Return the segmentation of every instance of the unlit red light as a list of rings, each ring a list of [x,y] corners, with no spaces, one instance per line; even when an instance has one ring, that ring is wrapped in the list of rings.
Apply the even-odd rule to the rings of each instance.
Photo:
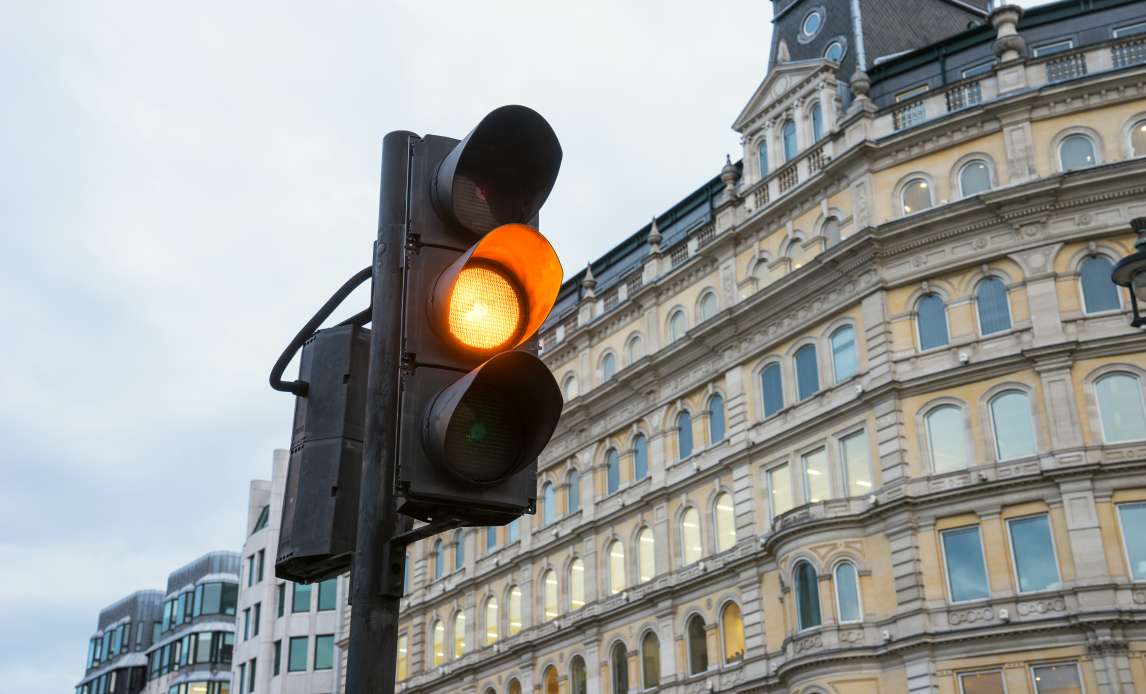
[[[468,348],[482,351],[499,349],[511,343],[518,335],[522,321],[521,301],[517,289],[503,274],[489,267],[470,266],[460,272],[450,294],[448,320],[450,334]]]

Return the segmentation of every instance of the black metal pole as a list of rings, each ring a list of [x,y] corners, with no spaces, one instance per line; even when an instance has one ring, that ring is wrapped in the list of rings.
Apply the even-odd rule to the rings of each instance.
[[[395,685],[398,617],[404,554],[392,541],[398,530],[393,484],[396,461],[399,387],[401,359],[401,325],[405,231],[407,219],[410,146],[416,135],[398,130],[387,135],[383,141],[379,225],[373,265],[371,356],[367,387],[364,448],[357,539],[351,577],[351,601],[352,609],[346,683],[348,694],[391,694]]]

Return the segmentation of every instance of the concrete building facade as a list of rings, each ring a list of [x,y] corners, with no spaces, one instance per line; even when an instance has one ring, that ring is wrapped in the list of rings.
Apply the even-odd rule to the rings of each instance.
[[[771,65],[732,126],[742,135],[743,157],[567,281],[542,338],[543,354],[567,398],[561,425],[539,463],[538,513],[505,528],[465,529],[411,546],[398,655],[401,691],[477,694],[624,694],[630,692],[911,692],[1039,694],[1146,691],[1146,544],[1134,526],[1146,522],[1146,358],[1142,333],[1128,326],[1128,296],[1108,280],[1111,264],[1132,251],[1131,218],[1146,216],[1146,10],[1141,2],[1102,0],[1058,2],[1028,10],[955,0],[776,0]]]

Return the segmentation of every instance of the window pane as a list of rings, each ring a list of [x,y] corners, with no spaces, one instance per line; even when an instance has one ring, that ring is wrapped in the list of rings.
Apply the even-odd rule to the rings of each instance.
[[[678,459],[682,460],[692,455],[693,444],[692,439],[692,429],[691,416],[688,411],[682,411],[677,416],[676,420],[678,444]]]
[[[453,628],[453,657],[456,658],[463,656],[466,651],[466,620],[464,612],[458,612],[455,616]]]
[[[1032,669],[1037,694],[1079,694],[1083,691],[1076,663],[1039,666]]]
[[[695,508],[689,508],[681,515],[681,528],[682,558],[685,565],[692,564],[701,559],[702,555],[701,538],[699,524],[699,515]]]
[[[844,44],[837,40],[836,40],[829,43],[824,52],[824,57],[834,62],[841,62],[845,52]]]
[[[587,694],[587,681],[585,665],[583,659],[579,656],[575,656],[570,665],[571,694]]]
[[[620,483],[619,466],[619,453],[614,449],[609,449],[606,454],[606,460],[607,494],[615,493],[619,488]]]
[[[722,613],[722,633],[725,664],[742,660],[744,651],[744,638],[742,617],[739,607],[734,603],[728,603]]]
[[[764,368],[761,375],[763,403],[764,403],[764,417],[771,416],[783,408],[783,393],[780,367],[778,363],[772,363]]]
[[[766,142],[761,142],[758,151],[758,160],[761,176],[766,176],[769,172],[768,155],[768,151]],[[1146,138],[1146,134],[1142,137]]]
[[[906,184],[902,192],[902,209],[904,214],[909,214],[927,209],[932,206],[932,199],[929,185],[924,179],[916,179]]]
[[[717,547],[718,551],[724,551],[733,547],[736,542],[736,534],[734,506],[731,494],[722,493],[717,496],[714,508]]]
[[[961,675],[960,680],[963,694],[1006,694],[1002,673],[997,672],[975,673]]]
[[[439,579],[443,577],[445,569],[445,556],[444,543],[439,539],[434,542],[433,548],[434,564],[434,578]]]
[[[397,646],[397,656],[396,679],[401,680],[407,678],[408,668],[408,642],[406,634],[399,635]]]
[[[825,238],[829,246],[837,244],[842,240],[840,223],[838,219],[834,217],[829,217],[822,226],[821,233]]]
[[[955,530],[946,531],[941,534],[952,602],[958,602],[988,597],[989,593],[980,537],[977,525]]]
[[[319,583],[318,594],[318,611],[324,611],[335,610],[337,603],[337,578],[331,578],[323,581]]]
[[[1146,533],[1140,532],[1142,528],[1146,528],[1146,504],[1142,503],[1126,504],[1118,506],[1120,524],[1132,579],[1137,581],[1146,580]]]
[[[822,110],[820,104],[816,103],[812,108],[811,117],[813,133],[813,140],[818,142],[822,137]]]
[[[440,621],[436,621],[433,626],[432,631],[432,665],[437,666],[445,662],[445,631],[444,624]]]
[[[1007,391],[991,400],[991,413],[996,442],[998,460],[1006,460],[1035,454],[1036,448],[1029,399],[1026,394],[1018,391]]]
[[[1053,543],[1047,514],[1008,521],[1011,538],[1011,543],[1020,592],[1025,592],[1055,589],[1061,587]]]
[[[607,381],[614,376],[616,369],[616,362],[614,354],[610,353],[605,355],[602,361],[602,378]]]
[[[831,341],[834,376],[837,383],[842,382],[856,373],[857,363],[854,329],[848,326],[836,330],[831,337]]]
[[[463,568],[465,561],[465,533],[460,530],[455,533],[454,540],[454,569],[457,570]]]
[[[306,612],[310,610],[310,604],[311,586],[307,584],[294,583],[293,585],[292,608],[292,612]]]
[[[1063,170],[1067,171],[1092,167],[1096,162],[1094,148],[1090,138],[1083,135],[1074,134],[1067,137],[1060,143],[1060,154]]]
[[[706,293],[701,300],[699,310],[701,322],[711,319],[717,312],[717,301],[714,293]]]
[[[986,335],[1010,329],[1011,323],[1006,287],[1002,280],[996,277],[991,277],[981,281],[976,290],[976,305],[981,334]]]
[[[768,471],[768,483],[771,502],[771,513],[773,517],[777,516],[791,509],[793,505],[790,476],[788,465],[784,464]]]
[[[669,341],[673,342],[683,337],[686,332],[686,322],[683,312],[679,311],[671,316],[670,320]]]
[[[610,667],[612,678],[612,692],[615,694],[628,694],[628,671],[627,654],[624,647],[621,643],[617,643],[612,649],[610,657]]]
[[[554,619],[559,615],[558,606],[558,583],[556,573],[551,570],[545,573],[543,579],[543,601],[544,619],[547,621]]]
[[[486,531],[486,546],[487,552],[495,548],[497,544],[497,530],[496,526],[487,526]]]
[[[570,566],[570,580],[569,585],[570,603],[570,607],[573,611],[584,606],[585,602],[584,583],[584,565],[580,559],[575,559]]]
[[[624,552],[623,547],[619,541],[614,541],[609,548],[609,591],[612,595],[623,590],[625,586],[625,581]]]
[[[966,434],[962,409],[954,406],[943,406],[933,410],[926,416],[926,425],[933,471],[938,474],[961,469],[967,467]]]
[[[798,350],[795,355],[795,359],[797,375],[798,397],[801,401],[819,391],[818,368],[815,345],[806,345]]]
[[[1131,131],[1131,140],[1132,156],[1138,157],[1142,156],[1146,156],[1146,121],[1142,121],[1134,125]]]
[[[579,473],[574,469],[568,473],[567,480],[567,513],[571,514],[579,511],[579,496],[580,490]]]
[[[827,455],[825,449],[820,449],[803,456],[805,479],[805,487],[806,501],[813,503],[825,500],[831,497]]]
[[[314,670],[327,670],[332,668],[333,664],[333,649],[334,639],[333,635],[316,635],[315,641]]]
[[[659,641],[654,632],[648,631],[642,639],[641,649],[642,653],[642,686],[647,689],[659,686],[660,669],[659,664]]]
[[[949,340],[946,319],[945,306],[941,298],[933,294],[928,294],[921,298],[917,306],[917,327],[920,345],[920,349],[926,350],[947,345]]]
[[[1103,311],[1116,310],[1122,306],[1118,288],[1110,278],[1114,263],[1104,256],[1090,256],[1080,266],[1080,278],[1084,301],[1085,312],[1089,314]]]
[[[821,623],[818,582],[815,570],[808,562],[802,562],[797,565],[795,574],[796,592],[796,603],[799,629],[805,629],[817,626]]]
[[[859,496],[871,493],[873,486],[866,431],[861,431],[844,438],[841,442],[841,451],[846,488],[848,496]]]
[[[1114,443],[1146,439],[1146,412],[1144,412],[1140,382],[1137,377],[1122,372],[1101,377],[1095,384],[1103,436],[1105,443]]]
[[[628,363],[632,363],[638,360],[644,356],[642,342],[640,336],[635,336],[627,343],[626,350]]]
[[[837,566],[835,573],[835,579],[839,617],[841,622],[852,622],[861,620],[861,615],[859,597],[858,576],[854,565],[849,562],[844,562]]]
[[[989,169],[986,163],[982,161],[973,161],[964,166],[960,173],[960,186],[963,197],[968,197],[989,190],[991,186]]]
[[[648,472],[648,444],[645,436],[638,434],[634,439],[633,443],[634,453],[634,480],[640,480],[647,476]]]
[[[708,668],[707,647],[704,621],[697,615],[689,619],[687,630],[689,663],[689,674],[697,674],[705,672]]]
[[[308,637],[303,636],[301,637],[292,637],[289,642],[288,657],[288,672],[306,671],[307,667],[307,661]]]
[[[638,547],[639,581],[644,582],[652,579],[655,575],[655,541],[653,533],[647,526],[638,533]]]
[[[722,396],[715,394],[709,400],[708,406],[709,422],[709,432],[710,442],[715,443],[723,440],[725,427],[724,416],[724,402]]]
[[[507,544],[511,544],[518,541],[520,536],[520,531],[519,518],[516,518],[506,525],[506,530]]]
[[[486,601],[485,614],[485,644],[490,645],[496,642],[498,638],[498,605],[495,597],[491,597]]]
[[[521,631],[523,625],[521,607],[521,592],[519,587],[515,586],[510,591],[509,595],[508,620],[508,629],[510,637],[515,635]]]
[[[784,147],[785,161],[790,161],[796,156],[797,151],[796,127],[794,121],[788,120],[783,126],[782,134]]]
[[[542,520],[544,527],[554,523],[556,519],[556,502],[555,487],[550,483],[546,483],[542,489]]]

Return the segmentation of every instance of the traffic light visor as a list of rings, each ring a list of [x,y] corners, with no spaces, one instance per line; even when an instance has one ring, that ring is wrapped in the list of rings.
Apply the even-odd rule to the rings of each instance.
[[[546,238],[533,228],[522,224],[508,224],[494,229],[442,273],[436,282],[430,307],[431,321],[463,351],[484,354],[515,348],[530,338],[540,327],[552,308],[559,290],[563,274],[559,259]]]

